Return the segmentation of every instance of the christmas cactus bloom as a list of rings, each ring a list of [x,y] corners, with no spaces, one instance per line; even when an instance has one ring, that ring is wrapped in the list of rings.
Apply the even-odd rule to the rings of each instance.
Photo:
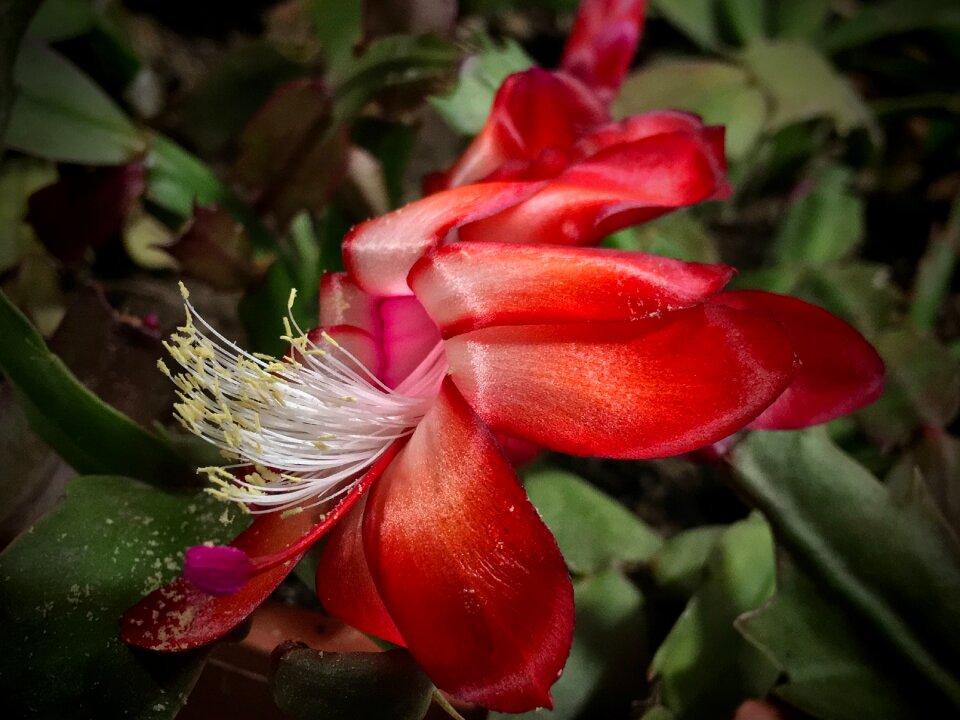
[[[230,471],[208,468],[219,496],[242,503],[259,517],[231,548],[191,548],[185,578],[152,594],[124,616],[123,639],[135,645],[164,651],[193,648],[225,634],[260,603],[316,539],[334,527],[318,569],[318,593],[329,611],[356,627],[407,647],[440,688],[462,699],[509,712],[550,705],[549,692],[569,652],[573,615],[571,583],[556,544],[527,498],[493,433],[567,453],[641,459],[677,454],[715,442],[751,422],[789,386],[794,370],[794,348],[777,321],[710,301],[731,277],[731,268],[600,249],[499,243],[450,243],[428,249],[407,272],[404,295],[371,292],[350,275],[327,276],[322,286],[324,331],[287,333],[292,352],[280,361],[244,353],[207,326],[188,305],[189,319],[169,347],[184,371],[174,376],[183,397],[177,411],[184,424],[237,458]],[[360,235],[377,234],[398,221],[389,215],[359,227]],[[423,235],[407,239],[422,248]]]

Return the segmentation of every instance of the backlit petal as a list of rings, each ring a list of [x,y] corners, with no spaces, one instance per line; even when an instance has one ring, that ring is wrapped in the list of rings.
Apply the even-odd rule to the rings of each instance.
[[[369,498],[362,531],[367,560],[380,594],[408,648],[438,687],[459,698],[498,710],[517,712],[550,705],[549,689],[561,670],[570,648],[573,615],[572,590],[566,567],[555,542],[525,494],[495,442],[448,379],[443,386],[435,404]]]
[[[620,323],[502,327],[492,327],[453,337],[445,342],[452,378],[470,404],[491,429],[563,452],[606,457],[639,458],[669,456],[699,448],[726,436],[750,422],[782,392],[792,377],[794,357],[790,341],[776,322],[748,313],[709,304],[667,314],[662,318]]]
[[[750,428],[767,430],[794,429],[825,422],[849,413],[877,399],[883,391],[884,366],[880,356],[865,338],[852,326],[823,309],[795,298],[762,291],[736,291],[718,295],[715,300],[729,306],[757,313],[775,320],[781,324],[793,344],[799,363],[794,380],[779,398],[751,424]]]
[[[513,325],[634,320],[693,305],[718,292],[734,273],[728,266],[691,263],[642,253],[574,247],[494,243],[455,243],[432,252],[418,262],[407,278],[417,297],[446,336],[494,325]]]

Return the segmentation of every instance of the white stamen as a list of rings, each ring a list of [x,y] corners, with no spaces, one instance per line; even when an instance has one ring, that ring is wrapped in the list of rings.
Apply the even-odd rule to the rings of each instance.
[[[348,491],[354,482],[398,439],[411,433],[427,410],[447,368],[440,344],[396,390],[388,388],[346,349],[324,332],[319,346],[302,331],[290,313],[284,322],[293,357],[278,358],[248,353],[224,337],[196,313],[182,284],[187,320],[164,346],[184,370],[172,375],[161,360],[158,364],[177,386],[180,402],[175,404],[175,416],[184,427],[220,448],[237,463],[224,467],[199,468],[216,487],[207,490],[214,496],[241,504],[256,513],[311,507],[331,500]],[[256,468],[239,478],[226,471],[250,465]]]

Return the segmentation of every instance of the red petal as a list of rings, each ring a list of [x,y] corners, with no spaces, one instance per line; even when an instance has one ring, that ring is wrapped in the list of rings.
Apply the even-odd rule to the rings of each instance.
[[[487,123],[458,161],[447,173],[443,181],[443,187],[454,187],[484,179],[509,160],[531,161],[548,148],[570,149],[578,138],[598,125],[608,121],[609,116],[592,92],[574,79],[538,68],[508,76],[497,92]],[[433,179],[434,188],[439,181]]]
[[[381,314],[384,329],[382,343],[385,360],[383,380],[388,386],[395,388],[419,365],[440,340],[439,329],[418,300],[414,296],[383,299],[381,306]]]
[[[308,338],[318,347],[322,349],[326,341],[322,337],[324,332],[355,357],[363,367],[371,373],[380,377],[384,363],[384,357],[377,340],[364,330],[348,325],[335,325],[335,326],[311,329],[307,334]],[[354,368],[363,375],[362,368]]]
[[[199,590],[182,578],[151,593],[124,614],[122,619],[121,640],[134,646],[161,651],[182,651],[205,645],[224,636],[236,627],[267,598],[287,575],[302,555],[297,555],[288,563],[253,576],[242,589],[231,595],[213,596]],[[301,538],[319,519],[322,513],[319,509],[283,518],[279,513],[259,516],[248,529],[235,539],[232,545],[253,557],[279,552]]]
[[[594,244],[610,233],[628,226],[649,220],[677,208],[722,196],[727,192],[727,185],[716,159],[715,138],[699,133],[678,132],[657,134],[638,141],[610,146],[564,171],[533,197],[481,221],[460,228],[460,240],[587,245]]]
[[[361,535],[361,525],[367,500],[366,496],[341,520],[330,534],[317,568],[316,579],[317,594],[327,611],[342,621],[360,630],[399,645],[406,645],[384,605],[371,576],[363,550]]]
[[[692,263],[640,253],[572,247],[494,243],[455,243],[428,254],[415,265],[407,280],[445,337],[489,326],[627,320],[633,320],[695,304],[718,292],[729,280],[734,271],[727,266]]]
[[[361,289],[376,296],[400,296],[412,294],[406,282],[407,273],[423,253],[440,244],[449,231],[462,225],[488,216],[525,199],[538,190],[542,183],[489,183],[467,186],[434,194],[380,217],[360,224],[349,233],[343,244],[344,261],[352,278]]]
[[[462,699],[507,712],[519,712],[550,704],[549,688],[556,679],[569,652],[572,635],[573,609],[571,584],[560,551],[492,438],[448,379],[409,442],[369,497],[362,531],[368,564],[385,604],[412,653],[438,687]]]
[[[877,399],[883,391],[884,366],[881,358],[867,340],[852,326],[823,309],[798,299],[762,291],[737,291],[720,294],[715,300],[728,306],[750,311],[775,320],[781,324],[793,344],[799,363],[794,380],[779,398],[751,424],[750,428],[768,430],[794,429],[825,422],[849,413]]]
[[[585,0],[581,5],[572,31],[568,39],[560,68],[581,80],[606,102],[613,99],[632,60],[641,34],[644,17],[645,0]]]
[[[705,126],[701,118],[695,114],[674,110],[657,110],[631,116],[621,121],[604,125],[578,140],[571,154],[572,159],[580,161],[592,156],[604,149],[617,145],[634,142],[660,134],[680,132],[687,132],[701,135],[706,139],[719,133],[721,144],[714,160],[722,166],[724,159],[722,140],[723,129],[715,126]]]
[[[671,313],[662,318],[630,322],[485,328],[445,341],[452,379],[482,419],[494,430],[563,452],[594,456],[643,458],[675,455],[707,445],[743,427],[771,403],[791,381],[794,357],[791,344],[775,321],[719,306],[699,306]]]
[[[382,324],[378,310],[379,300],[360,289],[350,278],[348,274],[343,272],[331,273],[324,272],[321,278],[319,297],[319,317],[320,325],[326,327],[341,325],[350,325],[366,330],[373,338],[379,338],[382,333]]]

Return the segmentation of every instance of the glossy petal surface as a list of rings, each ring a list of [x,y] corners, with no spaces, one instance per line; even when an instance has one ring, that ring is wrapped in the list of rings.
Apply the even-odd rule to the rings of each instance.
[[[526,496],[496,443],[448,379],[430,412],[423,419],[408,444],[370,494],[362,530],[367,561],[382,598],[412,654],[440,688],[458,697],[494,709],[516,712],[550,704],[549,691],[568,655],[572,634],[573,607],[571,583],[557,545]]]
[[[821,308],[795,298],[762,291],[737,291],[720,294],[715,300],[728,306],[750,311],[773,319],[780,323],[793,344],[799,363],[795,378],[785,392],[749,427],[762,430],[795,429],[825,422],[849,413],[877,399],[883,391],[884,365],[878,353],[862,335],[849,324]]]
[[[317,567],[316,580],[317,595],[328,612],[349,625],[398,645],[405,645],[404,641],[385,607],[369,571],[362,544],[361,528],[367,500],[366,496],[338,524],[329,535],[323,553]]]
[[[366,292],[375,296],[400,296],[412,294],[406,282],[407,273],[424,252],[439,245],[449,231],[462,225],[490,215],[525,199],[541,188],[539,183],[489,183],[467,186],[434,194],[409,204],[381,217],[360,224],[351,231],[343,242],[344,261],[353,281]]]
[[[513,325],[634,320],[693,305],[720,291],[734,272],[728,266],[693,263],[640,253],[572,247],[491,243],[455,243],[439,249],[420,260],[408,276],[411,287],[446,336],[494,325]]]
[[[594,244],[608,234],[624,227],[657,217],[671,210],[724,195],[727,189],[723,168],[717,165],[716,148],[709,139],[698,133],[677,132],[653,135],[638,141],[613,145],[562,172],[533,197],[483,220],[471,223],[460,229],[460,240],[583,245]]]
[[[319,324],[323,327],[342,325],[354,326],[366,330],[373,338],[379,338],[382,333],[382,324],[378,310],[379,300],[359,288],[344,271],[343,272],[324,273],[321,278],[319,297]]]
[[[782,392],[792,378],[794,357],[791,344],[777,322],[720,306],[698,306],[659,318],[622,323],[494,327],[459,335],[446,341],[446,351],[453,380],[476,412],[493,429],[561,452],[608,457],[639,458],[669,456],[702,447],[739,429],[762,411]]]
[[[585,0],[581,4],[573,28],[566,45],[561,65],[561,69],[575,76],[591,88],[605,102],[612,100],[619,88],[635,52],[642,30],[646,0]]]
[[[385,359],[383,381],[389,386],[395,388],[417,368],[430,351],[440,340],[440,332],[417,298],[412,297],[385,298],[381,304],[381,315],[383,322],[382,348]]]

